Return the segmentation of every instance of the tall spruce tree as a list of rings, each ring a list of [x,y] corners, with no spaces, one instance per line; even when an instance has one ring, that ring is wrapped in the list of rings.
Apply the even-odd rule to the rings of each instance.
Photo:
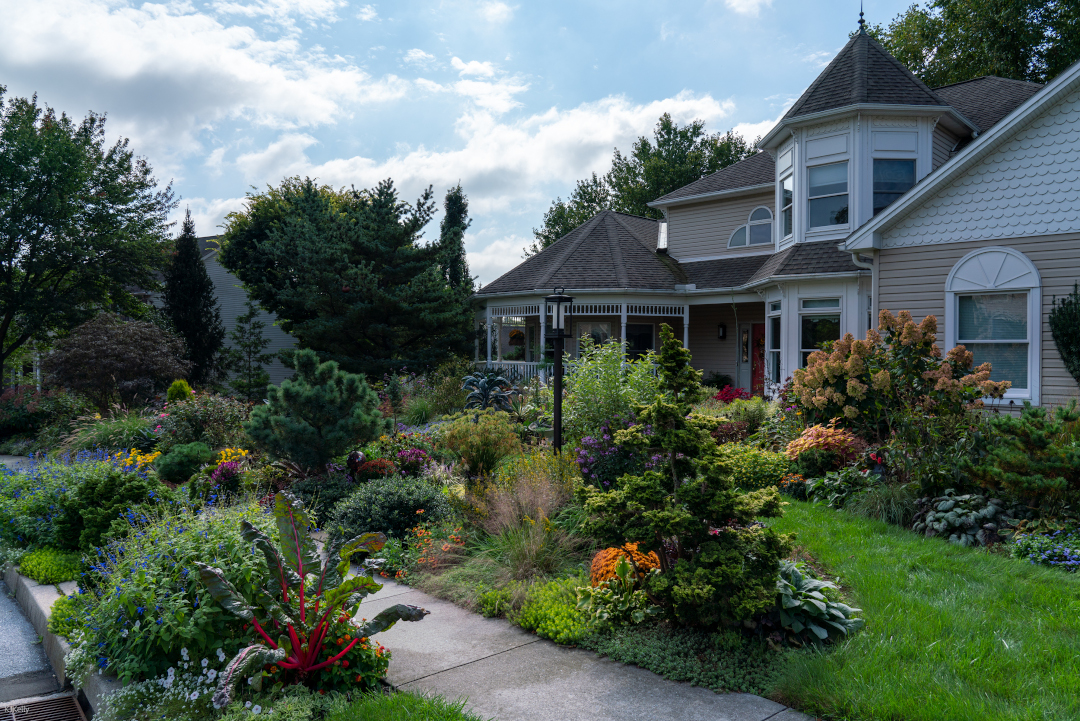
[[[223,377],[225,363],[221,352],[225,333],[213,285],[202,260],[193,219],[187,210],[180,235],[176,240],[174,251],[165,271],[164,310],[185,342],[187,349],[187,358],[192,364],[190,379],[192,383],[203,384],[218,382]]]
[[[402,201],[389,179],[370,190],[337,190],[295,177],[262,193],[248,195],[246,210],[229,215],[219,258],[225,267],[238,276],[248,291],[263,308],[276,314],[282,329],[296,337],[300,348],[316,350],[321,360],[335,360],[344,371],[378,376],[403,367],[417,370],[435,366],[451,355],[470,351],[473,311],[469,304],[470,282],[454,287],[444,269],[445,252],[441,242],[424,242],[421,235],[436,209],[429,187],[414,205]],[[468,278],[464,263],[455,272],[457,279]]]
[[[448,190],[444,202],[444,216],[440,224],[440,245],[442,250],[444,278],[451,287],[459,289],[467,289],[470,294],[473,289],[473,279],[470,274],[464,243],[465,232],[473,221],[468,217],[468,200],[459,182],[455,187]]]

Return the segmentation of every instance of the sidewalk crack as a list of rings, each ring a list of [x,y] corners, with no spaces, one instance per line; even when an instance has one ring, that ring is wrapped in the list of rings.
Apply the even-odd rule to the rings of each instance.
[[[494,653],[444,669],[404,682],[396,686],[403,686],[437,675],[485,660],[500,655],[513,651],[538,642],[542,640],[540,637],[519,645]]]

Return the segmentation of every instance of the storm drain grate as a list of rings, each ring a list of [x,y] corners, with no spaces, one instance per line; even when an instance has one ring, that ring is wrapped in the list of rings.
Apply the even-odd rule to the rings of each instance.
[[[77,700],[73,694],[25,699],[0,705],[0,721],[87,721]]]

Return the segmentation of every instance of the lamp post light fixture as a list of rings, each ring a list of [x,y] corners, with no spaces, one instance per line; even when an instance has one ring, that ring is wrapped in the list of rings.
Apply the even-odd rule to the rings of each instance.
[[[554,345],[554,414],[553,443],[556,453],[561,452],[562,442],[562,387],[564,342],[570,335],[573,297],[565,295],[563,288],[556,288],[551,296],[545,297],[545,307],[544,320],[546,324],[548,314],[551,313]]]

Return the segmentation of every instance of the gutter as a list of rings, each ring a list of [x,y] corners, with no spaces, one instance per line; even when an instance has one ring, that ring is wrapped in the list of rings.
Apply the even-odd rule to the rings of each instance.
[[[978,134],[980,129],[955,108],[948,105],[920,105],[857,103],[841,107],[809,114],[801,115],[782,120],[762,138],[757,147],[764,148],[770,144],[783,129],[794,126],[799,127],[826,118],[860,112],[922,115],[935,112],[952,116],[959,124]]]
[[[776,183],[771,182],[719,191],[715,191],[677,198],[665,201],[661,199],[647,203],[647,207],[660,208],[665,208],[679,205],[740,196],[773,189]]]

